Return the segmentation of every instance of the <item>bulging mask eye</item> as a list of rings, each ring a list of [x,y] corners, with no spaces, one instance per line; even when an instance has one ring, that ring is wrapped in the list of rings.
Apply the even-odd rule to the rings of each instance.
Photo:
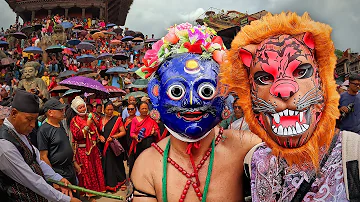
[[[254,75],[254,80],[256,84],[261,85],[268,85],[273,83],[274,79],[274,77],[270,74],[264,71],[259,71],[261,72],[256,72]]]
[[[198,89],[198,94],[201,98],[205,100],[209,100],[213,98],[215,95],[215,87],[210,83],[204,83],[200,85]]]
[[[172,86],[168,87],[167,94],[170,98],[170,99],[175,100],[179,100],[184,97],[185,93],[185,89],[184,86],[183,86],[179,84],[174,84],[176,85],[170,85]]]
[[[308,64],[303,64],[297,67],[293,73],[293,76],[298,79],[305,79],[311,77],[313,74],[314,69],[313,69],[312,65],[307,63]]]

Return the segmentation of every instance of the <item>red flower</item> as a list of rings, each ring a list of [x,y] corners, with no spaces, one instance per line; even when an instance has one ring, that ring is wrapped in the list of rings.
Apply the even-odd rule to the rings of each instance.
[[[223,43],[223,41],[221,37],[220,36],[216,36],[212,38],[212,43],[216,43],[220,45],[222,48],[221,50],[224,50]]]
[[[203,42],[203,40],[200,40],[196,41],[192,46],[190,42],[188,42],[184,43],[184,47],[188,49],[189,51],[189,52],[198,54],[202,54],[202,50],[201,46]]]

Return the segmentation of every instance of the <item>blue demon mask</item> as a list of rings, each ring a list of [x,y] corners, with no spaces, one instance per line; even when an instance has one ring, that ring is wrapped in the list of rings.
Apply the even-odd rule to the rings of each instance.
[[[195,142],[205,137],[221,120],[221,114],[224,108],[224,97],[220,96],[218,90],[217,82],[219,70],[219,64],[212,59],[202,59],[201,55],[189,53],[180,53],[172,56],[166,59],[160,66],[150,81],[148,87],[148,92],[155,109],[159,111],[161,119],[173,136],[185,142]]]

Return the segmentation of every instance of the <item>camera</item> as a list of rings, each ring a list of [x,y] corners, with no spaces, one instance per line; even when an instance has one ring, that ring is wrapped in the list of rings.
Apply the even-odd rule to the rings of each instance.
[[[354,107],[354,103],[351,103],[345,107],[349,108],[348,109],[348,113],[344,112],[341,113],[340,121],[341,120],[344,118],[353,111]]]

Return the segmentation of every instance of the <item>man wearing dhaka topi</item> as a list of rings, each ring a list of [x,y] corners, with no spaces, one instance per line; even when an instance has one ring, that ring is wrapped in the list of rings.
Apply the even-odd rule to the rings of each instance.
[[[245,155],[253,146],[262,141],[256,136],[246,131],[225,131],[217,126],[222,119],[228,117],[230,113],[225,106],[225,90],[218,82],[219,65],[222,61],[225,50],[222,40],[213,29],[203,26],[193,26],[187,22],[170,28],[167,35],[153,45],[152,50],[147,51],[144,60],[145,66],[139,70],[139,74],[146,73],[145,77],[150,79],[148,86],[148,93],[154,108],[149,115],[154,119],[161,119],[168,131],[171,135],[144,151],[135,162],[131,177],[134,187],[133,202],[151,202],[160,201],[164,202],[183,201],[243,201],[242,187],[243,167],[243,162]],[[137,141],[142,141],[140,134]]]

